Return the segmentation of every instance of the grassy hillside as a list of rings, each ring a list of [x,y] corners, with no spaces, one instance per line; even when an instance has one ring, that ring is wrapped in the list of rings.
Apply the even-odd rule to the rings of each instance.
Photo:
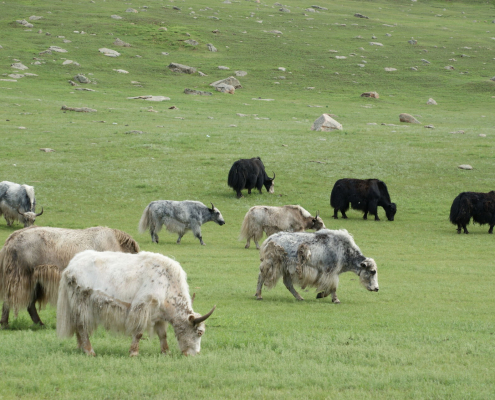
[[[157,337],[142,341],[139,359],[128,359],[129,339],[99,330],[91,340],[98,357],[91,359],[77,351],[75,342],[57,339],[53,306],[39,312],[47,328],[33,327],[25,309],[0,334],[3,344],[0,353],[0,398],[292,398],[459,398],[487,399],[494,390],[494,239],[486,226],[471,226],[469,235],[458,235],[447,219],[453,198],[462,191],[494,191],[495,146],[494,142],[495,72],[495,12],[492,2],[384,0],[306,3],[288,0],[282,6],[263,1],[150,1],[141,4],[113,0],[88,2],[17,0],[0,4],[0,179],[35,186],[38,208],[45,207],[37,225],[76,228],[103,225],[128,231],[144,250],[159,252],[179,261],[187,273],[191,292],[196,292],[195,310],[204,313],[216,303],[217,309],[208,322],[200,357],[184,358],[170,332],[171,356],[160,356]],[[381,292],[368,293],[351,273],[341,275],[338,306],[316,298],[313,290],[300,292],[306,300],[298,303],[281,282],[260,301],[254,301],[260,254],[237,240],[242,219],[249,208],[256,205],[299,204],[314,214],[318,210],[329,229],[347,228],[365,255],[377,260]],[[146,205],[156,199],[197,200],[220,208],[227,225],[203,225],[204,247],[189,232],[178,246],[174,235],[162,230],[159,245],[152,244],[149,235],[137,233],[137,223]],[[380,208],[381,222],[363,221],[360,212],[349,210],[349,220],[334,220],[328,199],[335,180],[346,177],[383,179],[399,209],[394,222],[388,222]],[[261,156],[269,174],[276,173],[275,194],[246,194],[239,200],[227,185],[227,173],[235,159]],[[247,71],[234,95],[217,92],[208,84],[236,73]],[[310,125],[323,113],[329,113],[344,126],[342,131],[314,132]],[[208,76],[180,74],[166,68],[172,62],[193,66]],[[422,124],[400,124],[399,113],[412,113]],[[127,98],[146,95],[167,96],[170,101],[154,102]],[[0,243],[21,226],[10,228],[0,220]],[[68,81],[82,73],[93,82],[72,87]],[[92,114],[60,110],[62,106],[96,108]],[[97,51],[101,48],[117,49],[122,55],[113,59]],[[213,92],[212,96],[184,95],[184,88]],[[359,97],[366,91],[378,91],[380,99]],[[10,67],[17,61],[30,68],[22,72]],[[118,37],[132,47],[118,47],[113,44]],[[41,53],[55,45],[68,51]],[[35,25],[29,29],[15,21],[24,19]],[[471,164],[474,170],[460,170],[459,164]],[[430,97],[438,101],[436,106],[425,104]],[[189,38],[198,41],[197,47],[185,43]],[[28,72],[37,76],[10,77]],[[210,42],[219,52],[207,51]],[[309,10],[313,4],[326,8]]]

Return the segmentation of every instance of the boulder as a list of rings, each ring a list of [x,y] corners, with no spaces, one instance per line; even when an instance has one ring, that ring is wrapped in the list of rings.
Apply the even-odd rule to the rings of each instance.
[[[213,44],[209,43],[207,45],[208,50],[212,52],[216,52],[218,51],[217,49]]]
[[[226,66],[218,66],[218,69],[221,70],[230,70],[230,68]]]
[[[241,77],[246,76],[247,74],[247,72],[245,71],[235,71],[236,76]]]
[[[112,20],[113,19],[120,20],[123,18],[121,16],[117,15],[111,15]]]
[[[162,96],[144,95],[143,96],[129,97],[126,98],[129,99],[140,99],[148,101],[154,101],[158,102],[171,100],[170,99],[169,97]]]
[[[11,64],[11,67],[15,69],[23,70],[27,70],[28,68],[28,67],[19,62]]]
[[[332,118],[328,114],[324,113],[319,118],[315,120],[311,129],[315,131],[323,131],[342,130],[343,128],[341,124]]]
[[[370,18],[364,15],[359,13],[355,13],[354,16],[360,18],[368,19]]]
[[[219,85],[224,84],[231,85],[236,89],[242,88],[242,86],[237,78],[230,76],[230,77],[211,83],[210,86],[214,86],[215,87]]]
[[[211,96],[212,94],[211,92],[201,91],[191,89],[187,88],[184,91],[185,94],[196,95]]]
[[[103,55],[111,57],[116,57],[120,56],[120,53],[114,50],[106,48],[101,48],[100,47],[99,52],[103,53]]]
[[[130,44],[125,42],[119,38],[117,38],[113,43],[113,45],[123,47],[131,47],[131,45]]]
[[[396,68],[386,67],[383,69],[387,72],[393,72],[398,70]]]
[[[428,105],[437,105],[437,103],[433,98],[429,98],[427,102],[425,103]]]
[[[197,46],[199,44],[196,40],[190,39],[186,40],[185,39],[184,43],[194,46]]]
[[[379,98],[379,94],[376,92],[365,92],[361,94],[361,97],[365,97],[374,98],[378,99]]]
[[[399,116],[400,122],[419,124],[421,123],[416,119],[416,118],[409,114],[405,113],[401,113]]]
[[[466,164],[463,164],[458,166],[459,169],[467,170],[471,170],[474,168],[470,165]]]
[[[174,72],[178,72],[190,74],[196,73],[196,68],[180,64],[176,63],[170,63],[168,66],[168,68]]]
[[[81,83],[89,83],[91,82],[88,78],[81,74],[76,74],[78,75],[74,76],[73,80],[78,82]]]
[[[215,86],[216,91],[218,91],[224,93],[234,94],[235,92],[235,86],[223,83],[222,83],[219,84]]]
[[[58,46],[50,46],[48,50],[61,53],[65,53],[69,52],[67,50],[62,48]]]

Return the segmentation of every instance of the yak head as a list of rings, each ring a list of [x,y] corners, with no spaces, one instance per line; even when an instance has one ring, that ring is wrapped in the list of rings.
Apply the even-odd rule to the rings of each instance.
[[[17,211],[22,217],[22,222],[24,223],[24,227],[28,227],[34,224],[36,217],[37,217],[43,214],[43,208],[42,206],[42,210],[40,213],[36,213],[31,211],[21,213],[18,208]]]
[[[372,291],[378,292],[379,288],[377,273],[377,266],[375,261],[371,258],[367,258],[359,264],[359,269],[358,274],[361,283],[367,290]]]
[[[181,352],[187,356],[193,356],[200,353],[201,339],[205,332],[205,325],[204,321],[211,316],[216,307],[215,305],[210,312],[202,316],[200,314],[196,313],[189,314],[186,320],[179,326],[174,325],[174,330]]]
[[[218,209],[211,203],[212,207],[211,210],[209,207],[208,210],[210,211],[211,215],[211,220],[215,222],[220,225],[220,226],[225,224],[225,222],[222,215]]]
[[[394,217],[397,211],[397,208],[396,203],[390,203],[390,205],[386,207],[384,207],[388,221],[394,221]]]
[[[268,178],[268,176],[267,175],[264,181],[264,185],[268,193],[274,193],[274,184],[275,174],[274,172],[273,178]]]
[[[312,219],[312,224],[313,224],[311,229],[313,229],[316,231],[320,230],[321,229],[326,229],[326,227],[323,221],[319,216],[319,211],[317,211],[315,218]]]

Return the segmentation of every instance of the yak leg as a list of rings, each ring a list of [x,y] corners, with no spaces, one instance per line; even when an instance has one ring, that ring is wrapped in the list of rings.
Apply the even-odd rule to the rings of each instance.
[[[240,190],[236,192],[236,197],[239,198],[243,197],[243,196]],[[250,188],[248,191],[249,195],[251,192]]]
[[[86,354],[90,356],[94,356],[96,355],[94,351],[90,342],[88,333],[84,328],[82,325],[78,325],[76,331],[76,335],[78,343],[78,348],[82,349]]]
[[[251,194],[251,189],[248,189],[248,194]]]
[[[167,353],[169,349],[167,341],[167,323],[162,321],[156,323],[154,328],[156,333],[160,340],[160,342],[161,352],[165,354]]]
[[[292,281],[290,277],[291,276],[287,274],[283,276],[283,281],[286,287],[293,295],[297,300],[304,300],[295,289],[293,286]]]
[[[142,337],[142,333],[138,333],[133,336],[133,340],[130,348],[129,353],[131,357],[138,356],[139,352],[139,342]]]
[[[150,232],[153,244],[154,243],[158,243],[159,241],[159,239],[154,226],[150,226]]]
[[[180,244],[181,240],[183,236],[183,234],[179,234],[178,237],[177,242],[175,243]]]
[[[364,212],[363,219],[366,220],[367,220],[368,213],[369,211],[367,207],[363,210]]]
[[[197,225],[195,225],[191,226],[191,229],[195,237],[200,240],[200,244],[204,246],[205,244],[203,241],[201,233],[201,229],[199,224]]]
[[[262,296],[261,293],[265,278],[262,272],[260,272],[258,279],[257,290],[255,295],[257,299],[258,300],[262,300]]]
[[[255,238],[254,240],[257,250],[260,250],[260,247],[258,242]]]
[[[340,301],[337,297],[336,293],[336,289],[332,289],[330,293],[332,297],[332,302],[339,305]]]
[[[10,308],[7,302],[8,301],[4,301],[2,309],[2,316],[0,322],[2,328],[5,329],[8,327],[8,323],[9,315]]]
[[[462,230],[461,224],[457,224],[457,233],[460,234],[461,234]]]
[[[462,224],[463,229],[465,234],[468,234],[469,233],[467,229],[466,224]]]
[[[28,307],[27,306],[27,310],[34,324],[39,324],[40,326],[44,326],[44,325],[41,320],[36,309],[35,300],[32,300]]]
[[[367,209],[370,214],[375,216],[375,221],[379,221],[380,220],[378,216],[378,201],[376,200],[372,200],[368,205]]]
[[[495,224],[490,224],[490,227],[488,231],[489,234],[493,234],[493,229],[495,225]]]
[[[251,237],[248,237],[247,240],[245,247],[247,250],[250,246]]]
[[[330,293],[331,292],[327,292],[321,291],[323,292],[319,292],[316,297],[317,299],[324,298],[328,297]]]

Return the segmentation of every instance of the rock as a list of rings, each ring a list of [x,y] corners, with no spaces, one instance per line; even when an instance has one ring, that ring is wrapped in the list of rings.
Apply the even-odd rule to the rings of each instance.
[[[235,71],[236,76],[242,77],[247,75],[247,72],[245,71]]]
[[[66,60],[61,64],[64,65],[69,65],[74,63],[73,60]]]
[[[174,72],[178,72],[190,74],[196,73],[196,68],[180,64],[176,63],[170,63],[168,66],[169,69]]]
[[[287,71],[286,70],[286,68],[284,67],[278,67],[278,71],[279,70],[283,72]]]
[[[130,44],[125,42],[119,38],[117,38],[113,43],[113,45],[123,47],[131,47],[131,45]]]
[[[335,59],[345,59],[348,57],[344,56],[335,56]]]
[[[8,76],[11,78],[15,79],[19,79],[24,77],[26,75],[22,74],[9,74]]]
[[[95,112],[98,110],[85,107],[80,108],[76,107],[68,107],[64,105],[61,108],[61,110],[68,111],[85,112]]]
[[[418,71],[418,68],[416,67],[410,67],[410,70],[414,71]]]
[[[381,46],[383,46],[383,44],[378,42],[369,42],[370,45]]]
[[[17,80],[15,79],[5,79],[1,78],[0,81],[7,82],[17,82]]]
[[[95,91],[94,89],[86,88],[75,88],[75,90],[84,91],[96,92]],[[70,82],[72,82],[71,80]]]
[[[23,19],[24,20],[17,20],[16,22],[22,25],[27,28],[33,28],[34,26],[34,25]]]
[[[132,8],[127,8],[125,12],[130,13],[138,13],[138,12],[137,10]]]
[[[430,62],[429,61],[425,59],[421,59],[422,62],[426,64],[430,64]]]
[[[434,129],[434,125],[430,125],[432,124],[428,125],[425,125],[424,128]]]
[[[492,81],[495,81],[495,76],[489,79]],[[0,45],[0,47],[1,47],[1,46]]]
[[[40,148],[39,150],[43,152],[48,152],[46,153],[51,152],[55,152],[55,150],[50,148]]]
[[[288,13],[292,12],[287,8],[283,8],[285,7],[281,8],[280,7],[279,11],[287,13]]]
[[[27,70],[28,68],[28,67],[19,62],[11,64],[11,67],[15,69],[23,70]]]
[[[50,46],[48,50],[61,53],[67,53],[68,51],[58,46]]]
[[[445,66],[444,69],[449,70],[454,70],[455,68],[453,66],[449,65],[450,66]]]
[[[161,27],[157,30],[162,31],[166,31],[169,30],[165,27]]]
[[[218,51],[217,49],[213,44],[209,43],[207,45],[208,50],[212,52],[216,52]]]
[[[73,80],[78,82],[81,83],[89,83],[91,82],[88,78],[81,74],[77,74],[79,75],[74,76]]]
[[[129,131],[126,131],[125,134],[142,134],[145,132],[138,130],[133,130]]]
[[[427,102],[425,103],[428,105],[437,105],[437,103],[433,98],[429,98]]]
[[[326,114],[322,114],[319,118],[315,120],[311,129],[315,131],[322,131],[343,130],[342,125],[325,113]]]
[[[115,71],[119,73],[128,74],[129,72],[125,70],[121,69],[113,69],[113,71]]]
[[[169,97],[162,96],[144,95],[143,96],[129,97],[126,98],[129,99],[140,99],[148,101],[154,101],[158,102],[171,100],[170,99]]]
[[[210,84],[210,86],[214,86],[215,87],[222,84],[225,84],[234,86],[235,89],[239,89],[243,87],[242,86],[237,78],[231,76],[222,80],[216,81]]]
[[[365,92],[361,94],[361,97],[367,97],[374,98],[378,99],[379,98],[379,94],[376,92]]]
[[[479,134],[480,137],[485,137],[488,135],[484,134]]]
[[[416,40],[412,38],[410,38],[412,39],[407,42],[412,45],[416,45],[417,44],[417,40]]]
[[[409,114],[405,113],[401,113],[399,116],[400,122],[419,124],[421,123],[416,119],[416,118]]]
[[[123,18],[121,16],[117,15],[111,15],[112,20],[113,19],[120,20]]]
[[[218,69],[221,70],[230,70],[230,68],[225,66],[218,66]]]
[[[386,67],[383,69],[387,72],[393,72],[398,70],[396,68]]]
[[[235,92],[235,86],[223,83],[222,83],[219,84],[215,86],[216,91],[218,91],[224,93],[234,94]]]
[[[449,132],[452,134],[465,134],[465,131],[463,130],[456,130],[458,131]]]
[[[474,168],[470,165],[466,164],[463,164],[458,166],[459,169],[467,170],[471,170]]]
[[[29,19],[30,20],[39,20],[43,18],[42,16],[38,16],[32,15],[34,16],[30,16]]]
[[[328,8],[323,7],[316,5],[312,5],[311,7],[315,9],[326,11],[324,10],[328,10]]]
[[[187,88],[185,90],[184,88],[184,93],[187,94],[194,95],[211,96],[212,94],[211,92],[201,91],[191,89]]]
[[[185,39],[184,43],[194,46],[197,46],[199,44],[196,40],[190,39],[186,40]]]
[[[355,13],[354,16],[355,17],[368,19],[370,18],[364,15],[359,13]]]
[[[278,30],[272,30],[267,32],[268,33],[280,35],[284,33]]]
[[[111,57],[117,57],[121,55],[120,53],[114,50],[106,48],[101,48],[100,47],[99,52],[103,53],[103,55]]]

